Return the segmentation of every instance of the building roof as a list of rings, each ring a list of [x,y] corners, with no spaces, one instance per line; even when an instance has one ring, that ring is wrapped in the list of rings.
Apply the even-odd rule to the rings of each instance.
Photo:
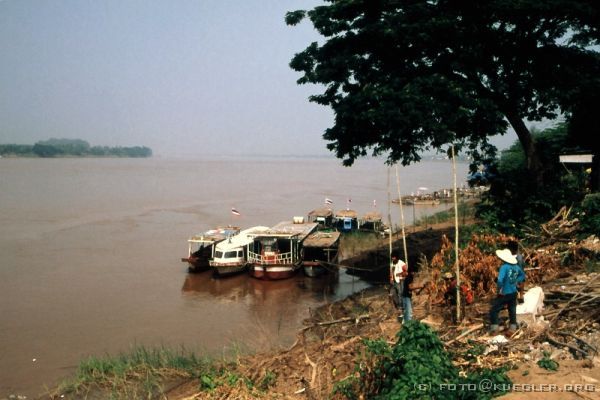
[[[369,222],[377,222],[382,220],[382,214],[376,211],[372,211],[367,213],[362,217],[363,222],[364,221]]]
[[[309,212],[308,215],[310,217],[329,217],[333,216],[333,212],[331,209],[323,207],[323,208],[316,209]]]
[[[353,210],[340,210],[335,213],[336,218],[357,218],[357,212]]]

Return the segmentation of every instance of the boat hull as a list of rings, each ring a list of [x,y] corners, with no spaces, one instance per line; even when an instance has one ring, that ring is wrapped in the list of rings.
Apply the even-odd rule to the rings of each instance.
[[[274,264],[270,265],[252,264],[249,268],[249,272],[250,276],[258,279],[267,280],[277,280],[290,278],[294,276],[299,268],[299,265],[285,264]]]
[[[212,264],[212,268],[215,274],[220,277],[225,277],[233,275],[239,274],[247,270],[247,264],[231,263],[232,264],[216,265]]]
[[[181,262],[188,262],[188,271],[192,273],[197,273],[207,271],[210,269],[209,258],[200,256],[198,257],[193,255],[186,258],[181,258]]]
[[[303,265],[303,270],[306,276],[313,277],[317,277],[325,274],[328,271],[318,262],[310,262],[304,261],[302,267]]]

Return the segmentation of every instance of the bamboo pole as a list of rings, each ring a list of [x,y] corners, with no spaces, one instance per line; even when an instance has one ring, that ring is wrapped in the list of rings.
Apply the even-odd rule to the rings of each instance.
[[[399,176],[398,169],[398,165],[395,166],[396,180],[397,187],[399,202],[400,213],[401,219],[401,227],[403,244],[404,256],[404,261],[406,264],[408,271],[409,267],[407,249],[405,230],[405,225],[403,211],[403,207],[400,188]]]
[[[387,192],[388,202],[387,200],[388,208],[388,217],[389,231],[390,229],[389,236],[389,266],[390,264],[389,270],[390,282],[392,285],[394,281],[393,272],[393,267],[391,259],[392,251],[392,234],[393,234],[391,214],[391,204],[390,181],[390,167],[388,167],[387,174]]]
[[[461,308],[460,285],[461,287],[460,278],[459,251],[459,239],[458,216],[457,188],[457,182],[456,165],[454,145],[452,143],[451,147],[451,151],[453,171],[453,194],[455,218],[455,259],[456,281],[456,318],[457,322],[461,321]]]

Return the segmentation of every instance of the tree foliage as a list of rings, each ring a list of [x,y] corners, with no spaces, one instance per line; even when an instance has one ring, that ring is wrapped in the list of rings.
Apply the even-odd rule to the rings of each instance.
[[[540,149],[540,157],[543,167],[543,174],[554,184],[533,189],[530,182],[527,178],[525,156],[522,148],[517,142],[501,153],[501,157],[491,167],[493,173],[490,190],[486,198],[478,207],[478,213],[492,226],[503,232],[515,234],[519,236],[526,225],[532,227],[549,219],[563,206],[578,206],[588,191],[589,176],[584,167],[572,167],[568,169],[559,162],[559,155],[569,142],[568,125],[563,122],[554,127],[538,132],[534,131],[533,136]]]
[[[290,66],[303,74],[297,83],[323,85],[324,92],[309,97],[311,101],[333,108],[336,122],[323,135],[332,151],[348,165],[371,151],[373,155],[387,154],[389,162],[401,162],[405,165],[419,160],[421,151],[431,149],[441,150],[451,142],[479,159],[494,158],[495,148],[488,143],[491,136],[505,133],[509,125],[516,131],[526,157],[528,169],[540,184],[543,165],[525,122],[556,118],[560,114],[572,117],[585,93],[597,93],[600,86],[600,58],[596,47],[600,38],[600,3],[595,1],[486,0],[474,2],[418,0],[327,0],[328,5],[290,12],[286,16],[286,22],[293,26],[308,17],[316,29],[326,40],[321,44],[315,42],[293,57]]]

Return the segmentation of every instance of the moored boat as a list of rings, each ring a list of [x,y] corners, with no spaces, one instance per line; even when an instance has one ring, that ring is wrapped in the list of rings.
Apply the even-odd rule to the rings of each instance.
[[[237,235],[231,236],[226,240],[219,242],[216,246],[214,253],[214,257],[210,260],[210,264],[215,274],[222,277],[236,274],[245,271],[248,263],[247,254],[247,246],[254,241],[254,235],[270,230],[267,226],[257,226],[240,231]]]
[[[188,272],[202,272],[210,269],[210,265],[209,261],[214,255],[215,246],[227,238],[240,232],[240,227],[227,226],[229,227],[221,227],[207,231],[206,232],[191,236],[188,240],[188,257],[182,257],[180,261],[188,263]]]
[[[334,231],[329,232],[323,231],[312,232],[304,241],[302,249],[302,266],[305,274],[310,277],[316,277],[322,275],[328,271],[338,270],[336,266],[340,236],[340,232]]]
[[[251,276],[259,279],[268,280],[286,279],[292,277],[301,266],[301,257],[300,253],[303,245],[303,242],[309,234],[316,230],[318,224],[304,222],[304,217],[294,217],[294,221],[287,221],[281,222],[270,229],[264,232],[253,234],[254,239],[252,243],[248,245],[248,256],[249,272]]]

